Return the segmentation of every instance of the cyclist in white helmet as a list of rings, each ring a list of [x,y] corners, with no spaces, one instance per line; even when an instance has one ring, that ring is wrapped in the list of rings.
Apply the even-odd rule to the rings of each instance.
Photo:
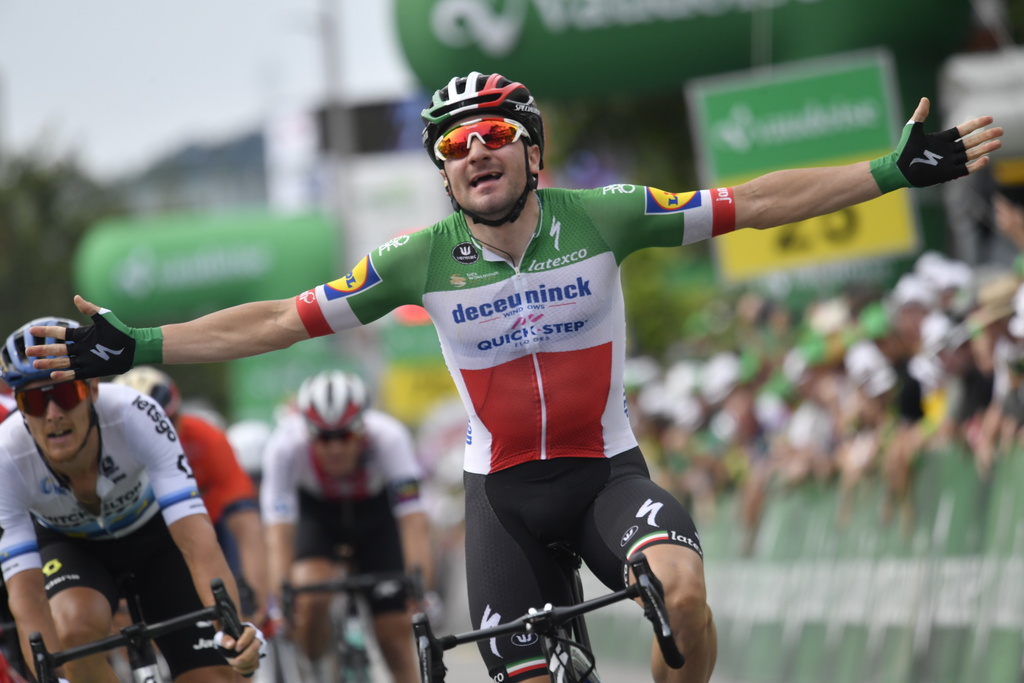
[[[147,623],[157,623],[214,604],[210,581],[220,577],[237,603],[238,593],[174,427],[159,404],[129,387],[81,379],[58,381],[33,367],[24,349],[47,340],[33,336],[29,329],[41,325],[77,329],[78,322],[58,317],[33,320],[9,335],[0,351],[0,375],[13,390],[19,411],[0,424],[0,564],[26,660],[32,661],[28,636],[39,632],[50,652],[91,643],[110,635],[114,612],[122,595],[121,578],[131,575]],[[215,630],[207,623],[155,638],[176,682],[235,681],[234,673],[213,645]],[[65,676],[74,681],[117,681],[103,653],[64,664]],[[263,635],[249,623],[236,645],[242,655],[229,660],[240,673],[250,673],[257,667]]]
[[[295,586],[322,583],[336,577],[343,566],[358,573],[399,572],[421,568],[428,586],[432,572],[429,525],[419,493],[422,474],[409,430],[396,418],[369,408],[370,396],[364,383],[357,375],[331,370],[310,377],[299,387],[295,412],[279,422],[265,447],[261,490],[261,508],[268,534],[271,586],[277,591],[285,579]],[[395,682],[415,683],[419,678],[406,591],[385,595],[371,595],[369,601],[377,641]],[[314,664],[327,653],[331,636],[328,620],[330,593],[297,594],[291,636],[305,656]]]
[[[939,133],[923,132],[931,103],[922,97],[892,154],[847,165],[775,171],[735,186],[674,193],[631,183],[588,190],[536,189],[546,141],[540,111],[528,88],[501,75],[473,72],[438,89],[423,112],[423,143],[452,201],[454,213],[430,227],[389,241],[362,258],[347,275],[284,300],[256,302],[226,309],[189,322],[150,328],[129,328],[112,313],[78,297],[75,304],[96,324],[66,337],[72,344],[43,345],[32,350],[39,367],[53,370],[56,379],[111,374],[145,362],[190,363],[222,361],[257,354],[372,322],[403,304],[425,306],[439,335],[444,358],[469,416],[465,458],[467,571],[471,618],[476,626],[515,618],[531,606],[565,602],[566,594],[544,545],[551,539],[569,543],[608,587],[622,586],[627,557],[642,549],[664,587],[673,630],[687,665],[672,671],[655,650],[651,665],[656,680],[701,683],[709,680],[717,655],[717,637],[706,593],[701,543],[689,515],[676,499],[652,483],[625,410],[623,377],[627,330],[618,267],[631,253],[645,248],[682,246],[747,228],[766,229],[828,214],[901,188],[924,187],[953,180],[984,168],[1004,133],[985,115]],[[491,677],[513,683],[547,676],[539,647],[518,648],[509,637],[479,646]],[[42,330],[63,340],[64,330]]]

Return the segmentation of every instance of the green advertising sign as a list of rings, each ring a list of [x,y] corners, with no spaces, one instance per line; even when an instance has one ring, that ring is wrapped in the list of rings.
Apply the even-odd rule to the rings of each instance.
[[[686,88],[702,186],[734,186],[771,171],[787,168],[841,165],[885,155],[894,148],[901,123],[891,61],[885,51],[872,51],[778,67],[692,81]],[[915,212],[907,192],[899,191],[831,214],[761,232],[742,230],[715,240],[718,271],[728,281],[744,281],[788,270],[831,267],[835,264],[912,253],[919,243]]]
[[[337,277],[335,228],[326,218],[316,215],[288,217],[260,213],[234,214],[160,216],[100,223],[85,236],[74,257],[75,287],[87,298],[115,311],[123,319],[134,324],[164,323],[188,319],[225,307],[249,301],[288,297]]]
[[[873,53],[858,57],[843,57],[693,81],[686,89],[698,145],[699,170],[705,184],[743,180],[777,169],[818,165],[840,159],[861,158],[868,152],[887,153],[895,141],[896,101],[891,65],[884,53]]]
[[[337,369],[358,373],[360,369],[352,359],[340,353],[334,336],[309,339],[282,350],[233,361],[229,364],[228,377],[231,389],[230,396],[230,414],[234,420],[253,419],[272,421],[277,408],[294,397],[302,381],[324,370]]]
[[[470,71],[497,71],[527,84],[540,99],[673,90],[690,78],[880,46],[888,47],[903,65],[931,69],[963,45],[971,25],[970,0],[948,0],[939,8],[930,0],[773,0],[769,2],[732,0],[395,0],[395,21],[408,64],[425,88],[433,90]]]

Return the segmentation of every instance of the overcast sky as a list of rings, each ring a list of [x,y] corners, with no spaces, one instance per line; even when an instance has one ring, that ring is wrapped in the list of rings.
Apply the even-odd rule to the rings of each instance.
[[[324,45],[318,26],[322,6],[337,10],[340,80],[345,92],[355,101],[373,101],[397,96],[415,87],[392,29],[391,0],[175,0],[171,2],[140,2],[136,0],[0,0],[0,147],[19,152],[39,143],[58,152],[74,149],[87,169],[104,178],[135,170],[186,141],[215,141],[255,127],[275,109],[308,105],[326,92]]]

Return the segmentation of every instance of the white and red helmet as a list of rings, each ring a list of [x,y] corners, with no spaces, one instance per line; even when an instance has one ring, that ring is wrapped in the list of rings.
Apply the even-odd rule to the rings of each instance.
[[[357,376],[336,370],[322,372],[305,380],[299,388],[297,398],[297,407],[312,429],[323,431],[357,430],[362,426],[362,414],[369,404],[369,393],[363,381]]]

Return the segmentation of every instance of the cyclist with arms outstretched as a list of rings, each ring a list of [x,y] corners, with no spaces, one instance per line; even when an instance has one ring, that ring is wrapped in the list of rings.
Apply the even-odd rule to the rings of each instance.
[[[647,247],[684,245],[744,228],[764,229],[827,214],[902,187],[933,185],[984,168],[1002,133],[986,115],[936,135],[923,133],[930,102],[922,98],[893,154],[845,166],[772,172],[735,187],[676,193],[625,183],[591,190],[536,189],[545,146],[542,118],[528,89],[497,74],[470,73],[439,89],[424,112],[424,146],[440,173],[456,212],[426,229],[396,238],[372,251],[344,277],[283,300],[252,303],[226,309],[186,323],[153,328],[127,328],[112,313],[78,297],[75,304],[96,323],[67,337],[75,343],[44,345],[32,350],[39,368],[53,369],[56,379],[115,373],[141,362],[189,363],[223,361],[287,347],[296,342],[365,324],[404,304],[423,304],[436,327],[448,367],[469,415],[465,462],[467,566],[471,616],[477,627],[514,619],[531,606],[564,602],[565,592],[545,546],[551,541],[568,542],[607,586],[622,586],[626,558],[642,548],[664,589],[673,629],[687,665],[671,671],[656,650],[652,655],[653,676],[660,681],[708,681],[716,660],[717,638],[706,595],[701,546],[693,522],[679,502],[652,482],[625,413],[623,382],[626,328],[618,266],[630,253]],[[507,637],[480,647],[490,675],[514,682],[546,676],[539,650],[514,646]],[[100,347],[120,352],[106,361],[90,351]],[[48,328],[39,332],[62,338],[64,330]]]
[[[13,389],[19,411],[0,425],[0,563],[26,660],[32,661],[28,638],[34,631],[41,634],[47,650],[56,651],[89,644],[110,635],[114,612],[121,596],[120,580],[129,574],[148,623],[164,621],[215,603],[210,585],[214,577],[223,579],[237,605],[238,595],[175,431],[159,404],[129,388],[91,379],[53,380],[47,371],[34,369],[24,350],[29,346],[54,340],[32,336],[28,329],[41,325],[65,330],[79,324],[67,318],[37,318],[8,336],[0,352],[0,375]],[[235,681],[235,675],[214,646],[215,630],[207,623],[155,638],[176,682]],[[103,653],[68,662],[63,668],[71,681],[114,682],[118,680]],[[250,625],[237,641],[225,637],[224,644],[242,653],[230,660],[239,673],[249,673],[257,667],[262,636]]]

